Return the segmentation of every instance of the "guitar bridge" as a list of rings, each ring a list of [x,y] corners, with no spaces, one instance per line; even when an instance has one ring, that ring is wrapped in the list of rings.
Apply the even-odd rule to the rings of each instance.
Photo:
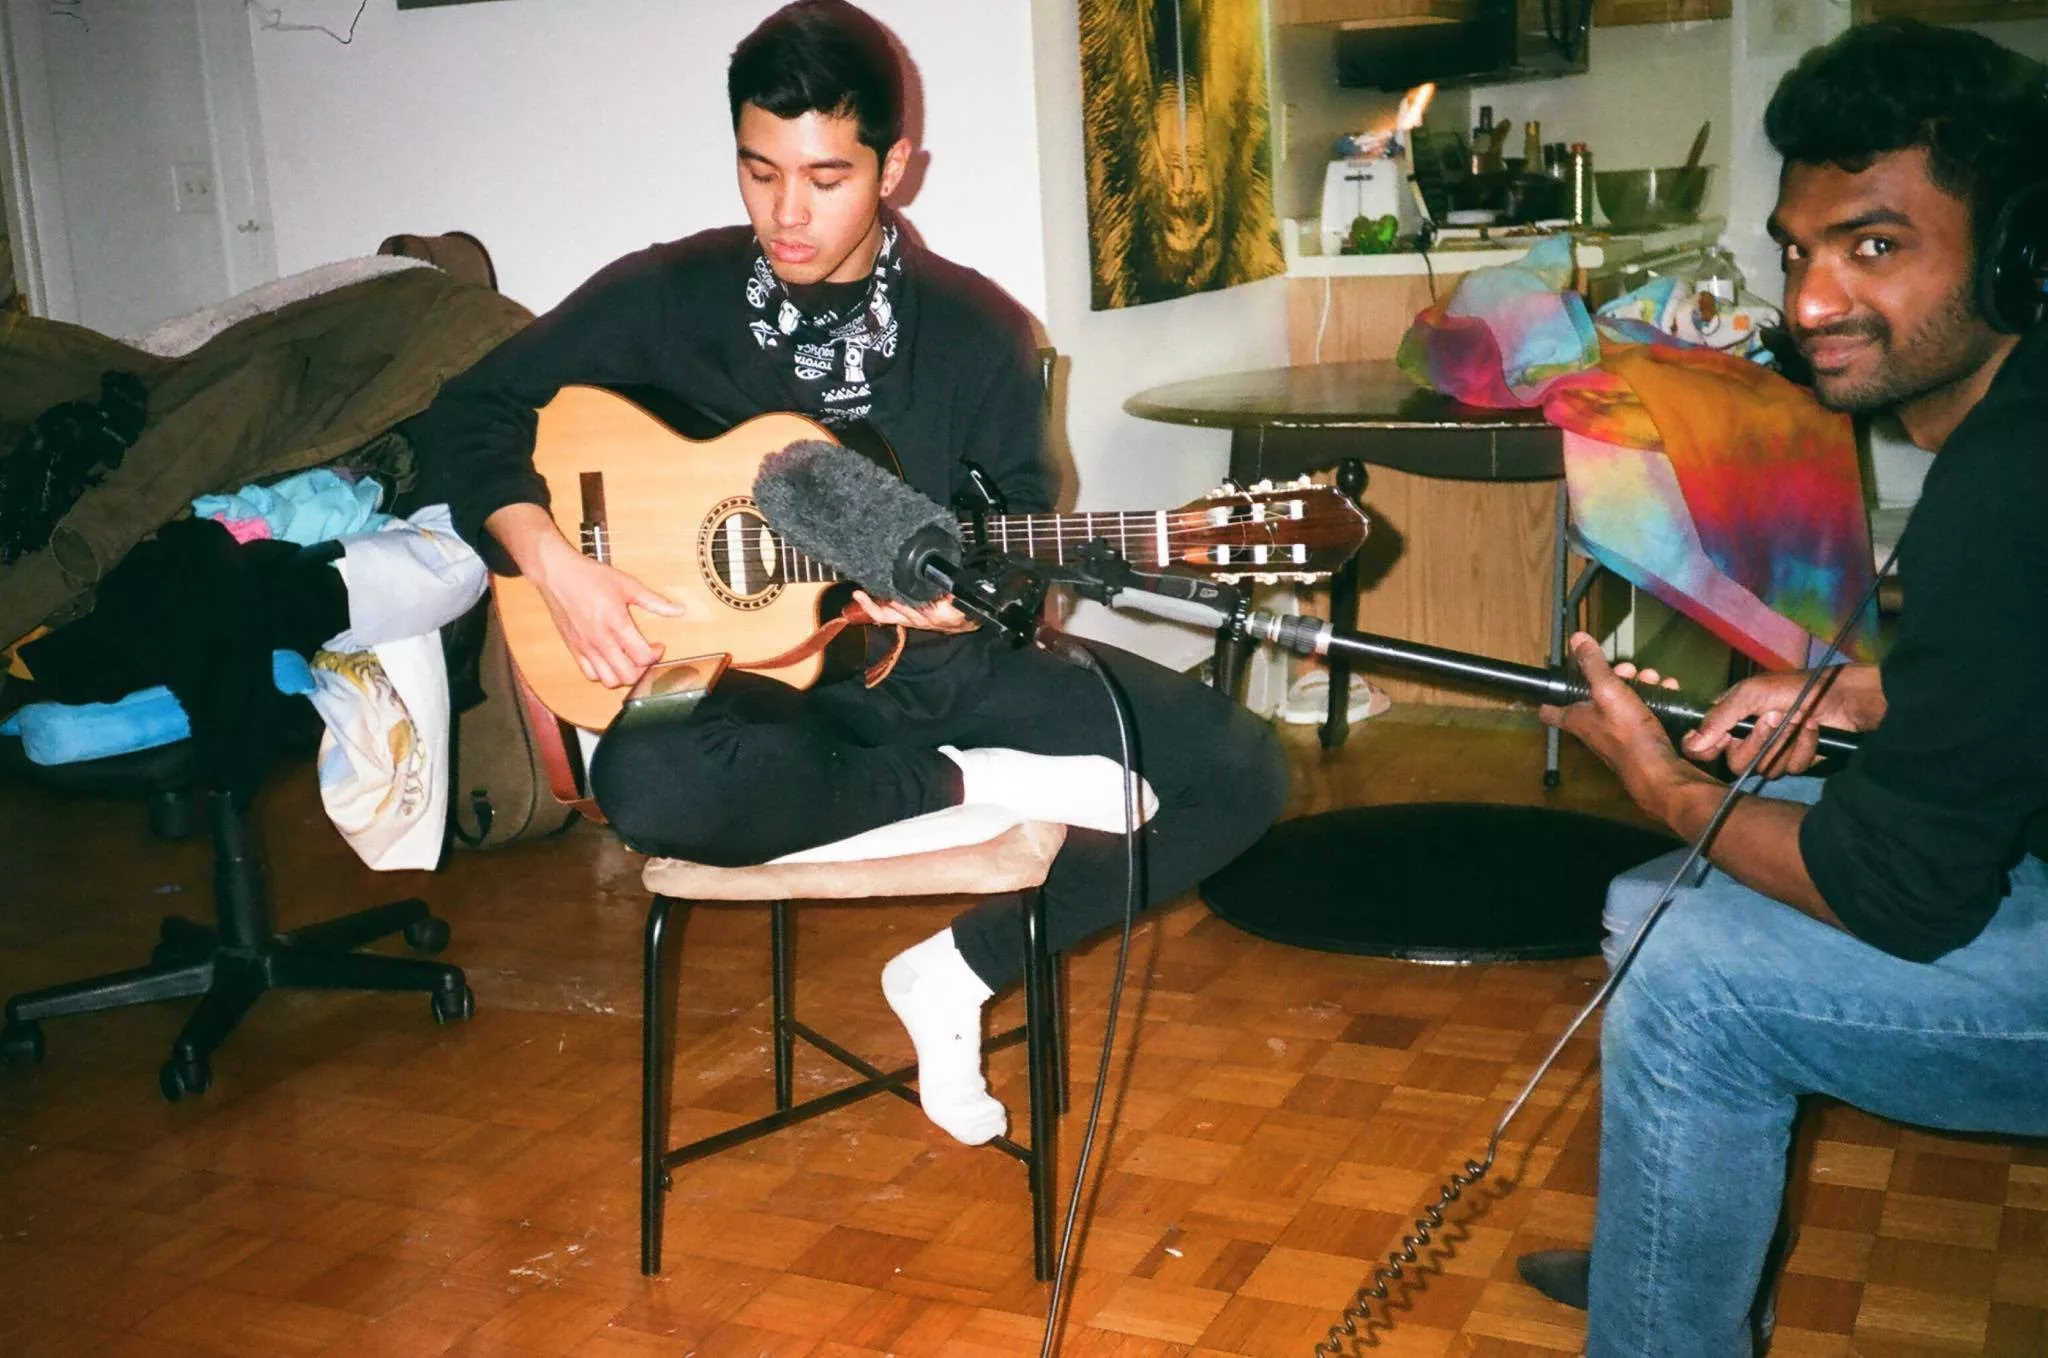
[[[602,472],[587,471],[579,474],[579,485],[582,511],[580,528],[581,548],[585,555],[597,561],[610,564],[610,543],[605,500],[604,476]]]

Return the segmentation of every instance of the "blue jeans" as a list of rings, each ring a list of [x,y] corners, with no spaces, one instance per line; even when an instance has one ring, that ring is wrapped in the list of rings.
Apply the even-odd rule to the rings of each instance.
[[[2048,864],[2026,856],[2012,874],[2011,892],[1979,938],[1929,965],[1900,960],[1711,870],[1699,885],[1683,890],[1654,927],[1611,1001],[1602,1032],[1602,1146],[1590,1296],[1589,1358],[1741,1358],[1752,1353],[1747,1317],[1779,1210],[1797,1099],[1818,1092],[1884,1117],[1941,1129],[2032,1136],[2048,1134]],[[1615,951],[1654,902],[1682,856],[1676,852],[1615,879],[1606,918]],[[1817,779],[1786,779],[1766,786],[1766,794],[1812,803],[1819,794]]]

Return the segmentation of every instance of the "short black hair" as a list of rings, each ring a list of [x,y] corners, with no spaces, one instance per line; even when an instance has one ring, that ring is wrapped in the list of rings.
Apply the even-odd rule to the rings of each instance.
[[[728,70],[728,91],[735,131],[744,105],[751,103],[781,118],[795,118],[809,112],[854,118],[860,141],[883,159],[903,134],[904,75],[892,41],[880,22],[845,0],[794,0],[765,19],[734,50]]]
[[[1978,33],[1903,18],[1854,26],[1829,43],[1808,52],[1780,82],[1765,112],[1765,132],[1787,164],[1830,165],[1858,174],[1880,155],[1918,147],[1927,150],[1930,176],[1939,188],[1967,204],[1980,241],[2002,204],[2015,190],[2048,178],[2048,68]]]

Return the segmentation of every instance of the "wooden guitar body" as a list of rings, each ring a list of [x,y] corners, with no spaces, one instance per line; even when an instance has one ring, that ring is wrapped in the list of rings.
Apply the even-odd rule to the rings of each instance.
[[[621,395],[595,388],[570,386],[539,412],[534,463],[549,486],[552,514],[564,535],[591,550],[592,529],[602,532],[604,559],[685,608],[682,617],[666,617],[635,609],[634,620],[668,660],[713,653],[729,654],[736,666],[756,666],[800,647],[819,627],[828,591],[847,589],[831,581],[786,581],[749,490],[762,459],[796,441],[835,439],[820,424],[790,413],[765,414],[705,442],[685,438]],[[494,600],[510,650],[527,685],[549,710],[573,724],[601,730],[616,715],[624,693],[585,679],[565,645],[538,590],[522,577],[493,576]],[[762,672],[801,688],[816,682],[828,661],[823,652]]]

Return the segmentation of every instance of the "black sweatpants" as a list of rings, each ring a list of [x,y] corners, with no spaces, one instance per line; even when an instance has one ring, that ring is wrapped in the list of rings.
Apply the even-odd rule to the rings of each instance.
[[[731,671],[689,720],[606,735],[593,759],[591,789],[615,829],[636,850],[724,866],[749,865],[960,803],[960,771],[936,747],[1007,747],[1046,755],[1119,755],[1117,729],[1109,698],[1097,676],[1036,650],[1014,650],[980,633],[957,636],[914,634],[894,672],[873,690],[854,679],[800,691],[761,676]],[[1278,818],[1287,794],[1287,765],[1271,730],[1239,705],[1189,678],[1112,647],[1091,645],[1132,709],[1135,765],[1159,796],[1159,810],[1142,831],[1145,904],[1173,898],[1242,852]],[[1061,950],[1121,920],[1125,901],[1122,836],[1072,828],[1044,886],[1050,945]],[[1022,975],[1023,947],[1016,896],[984,900],[954,920],[954,938],[969,966],[998,991]]]

